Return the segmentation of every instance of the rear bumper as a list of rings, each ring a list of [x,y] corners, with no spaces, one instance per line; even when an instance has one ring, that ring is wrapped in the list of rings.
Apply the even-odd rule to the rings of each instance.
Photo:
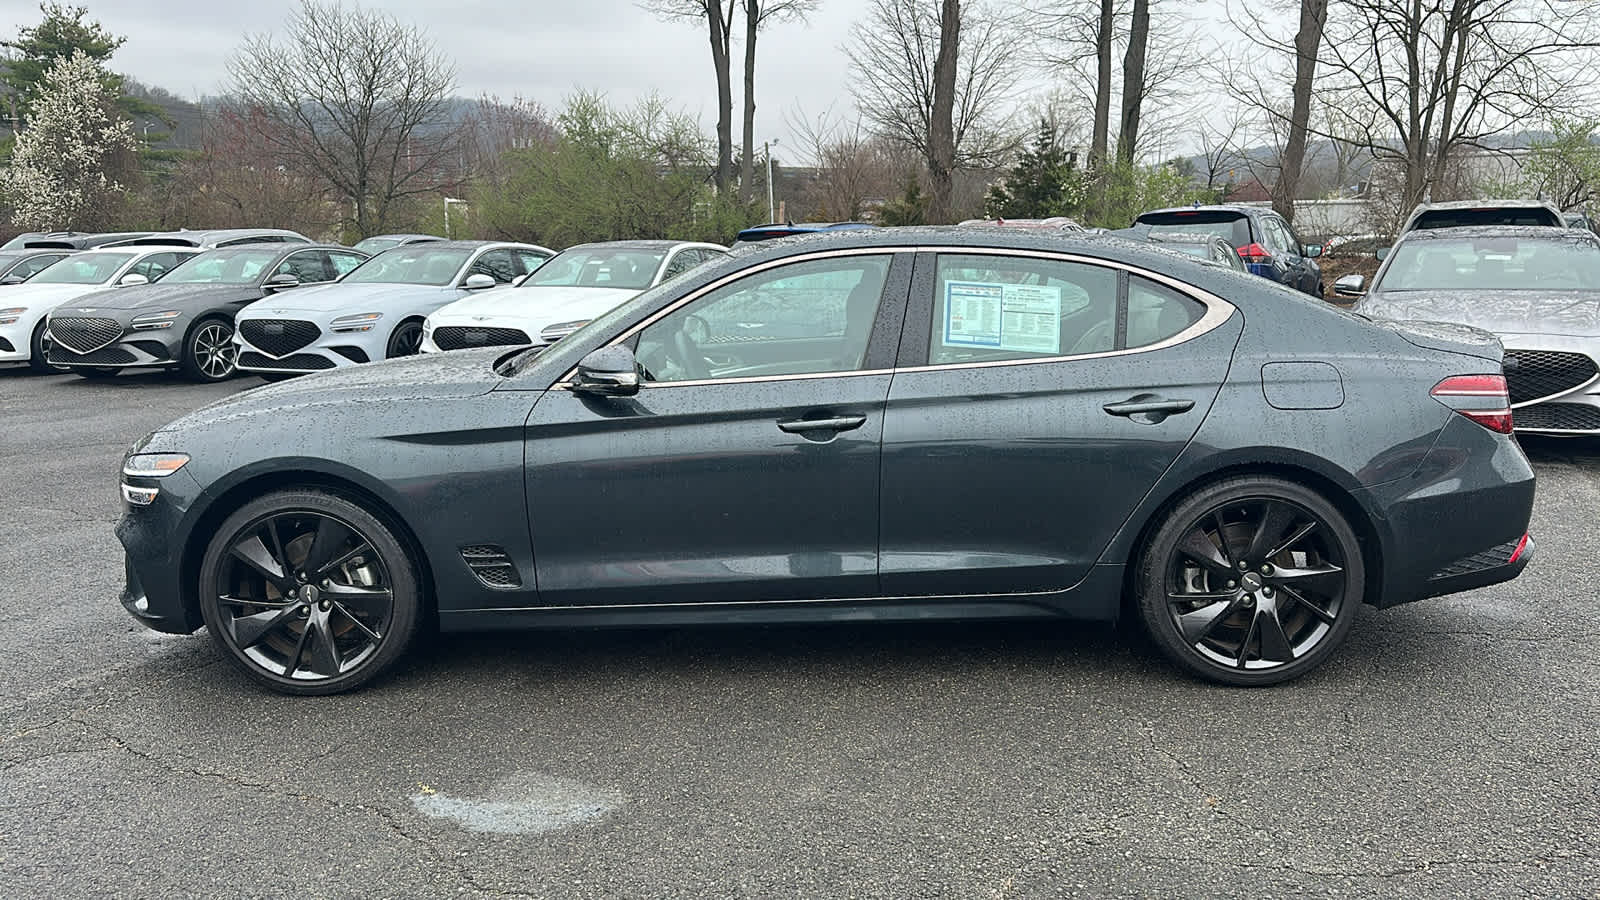
[[[1458,565],[1462,567],[1461,571],[1447,570],[1430,578],[1420,599],[1471,590],[1509,581],[1519,576],[1535,556],[1535,543],[1531,535],[1525,535],[1509,553],[1501,553],[1506,544],[1463,559]],[[1475,565],[1480,559],[1487,565]]]

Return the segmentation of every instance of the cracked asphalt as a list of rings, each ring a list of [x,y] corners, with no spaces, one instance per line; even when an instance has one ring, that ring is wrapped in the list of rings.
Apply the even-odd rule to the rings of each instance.
[[[1253,691],[1211,688],[1179,674],[1129,631],[1071,626],[904,626],[627,631],[444,639],[397,675],[350,697],[293,700],[261,692],[219,660],[205,636],[163,637],[139,628],[115,602],[122,577],[115,467],[127,444],[175,416],[256,381],[199,388],[156,373],[99,382],[0,371],[0,597],[8,616],[0,641],[0,893],[7,897],[177,896],[922,897],[1343,895],[1600,897],[1600,567],[1592,541],[1600,505],[1600,442],[1525,441],[1539,474],[1536,563],[1514,583],[1363,616],[1337,658],[1291,686]]]

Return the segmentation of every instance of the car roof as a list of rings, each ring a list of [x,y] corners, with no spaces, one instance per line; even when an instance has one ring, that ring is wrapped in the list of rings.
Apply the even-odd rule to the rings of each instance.
[[[371,235],[361,240],[385,239],[392,240],[407,240],[415,242],[447,242],[446,238],[428,234],[416,233],[393,233],[387,234]]]
[[[590,242],[571,246],[561,252],[565,253],[573,250],[601,248],[651,250],[670,250],[677,247],[684,246],[724,250],[728,248],[712,243],[706,242],[657,239],[640,239],[599,242]]]
[[[1547,209],[1559,213],[1555,206],[1546,201],[1535,199],[1480,199],[1476,200],[1463,200],[1420,203],[1413,211],[1474,209],[1519,208],[1532,208]]]
[[[199,246],[239,240],[251,236],[297,237],[296,243],[309,242],[303,235],[286,229],[264,228],[243,228],[245,229],[181,230],[149,234],[122,242],[126,245],[159,245]]]
[[[402,249],[416,250],[424,247],[429,250],[448,249],[474,250],[493,247],[520,248],[555,253],[549,249],[538,245],[516,242],[477,240],[440,240],[398,245],[381,252],[387,253]]]
[[[1403,233],[1396,244],[1432,241],[1455,241],[1498,237],[1554,241],[1577,241],[1587,243],[1600,244],[1600,236],[1584,229],[1552,228],[1548,226],[1508,225],[1476,225],[1439,229],[1419,229]]]
[[[227,246],[203,249],[201,255],[219,252],[228,252],[238,250],[272,250],[279,251],[283,254],[308,250],[333,250],[371,255],[348,246],[329,243],[289,243],[272,241],[231,244]]]
[[[741,230],[735,240],[747,241],[833,231],[842,231],[872,229],[879,227],[867,222],[846,221],[839,222],[789,223],[770,223],[754,226]]]

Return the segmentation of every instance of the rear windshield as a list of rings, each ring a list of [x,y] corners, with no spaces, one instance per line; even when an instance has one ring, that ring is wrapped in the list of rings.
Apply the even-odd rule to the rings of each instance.
[[[1193,210],[1159,213],[1148,213],[1138,217],[1137,224],[1148,227],[1148,231],[1153,234],[1180,233],[1187,234],[1206,233],[1218,235],[1235,248],[1243,247],[1253,242],[1248,217],[1236,212]]]
[[[1470,239],[1434,239],[1404,242],[1394,249],[1393,256],[1375,289],[1385,291],[1430,291],[1589,290],[1600,289],[1600,246],[1591,240],[1494,237]]]
[[[1420,214],[1412,224],[1411,229],[1430,229],[1460,227],[1505,225],[1565,227],[1559,217],[1550,210],[1539,207],[1526,208],[1502,207],[1496,208],[1428,210]]]

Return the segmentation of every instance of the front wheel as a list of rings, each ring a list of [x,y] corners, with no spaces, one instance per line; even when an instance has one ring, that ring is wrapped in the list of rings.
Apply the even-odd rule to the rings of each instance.
[[[206,319],[198,323],[183,340],[180,355],[180,367],[185,377],[193,381],[208,383],[219,382],[234,376],[238,350],[233,342],[234,329],[230,323],[221,319]]]
[[[250,678],[278,692],[301,695],[326,695],[351,690],[379,676],[402,656],[416,635],[421,601],[418,566],[392,529],[360,505],[340,496],[309,489],[271,493],[245,505],[222,524],[207,550],[200,571],[200,606],[207,628],[218,648]]]
[[[1318,493],[1296,483],[1273,477],[1251,476],[1226,479],[1187,496],[1167,515],[1145,549],[1138,572],[1138,606],[1145,628],[1169,658],[1208,680],[1236,686],[1263,686],[1290,680],[1322,664],[1347,635],[1363,597],[1365,570],[1358,538],[1340,511]]]
[[[423,325],[420,321],[410,320],[400,324],[391,335],[388,341],[386,351],[386,358],[394,358],[415,355],[419,353],[423,339]]]

